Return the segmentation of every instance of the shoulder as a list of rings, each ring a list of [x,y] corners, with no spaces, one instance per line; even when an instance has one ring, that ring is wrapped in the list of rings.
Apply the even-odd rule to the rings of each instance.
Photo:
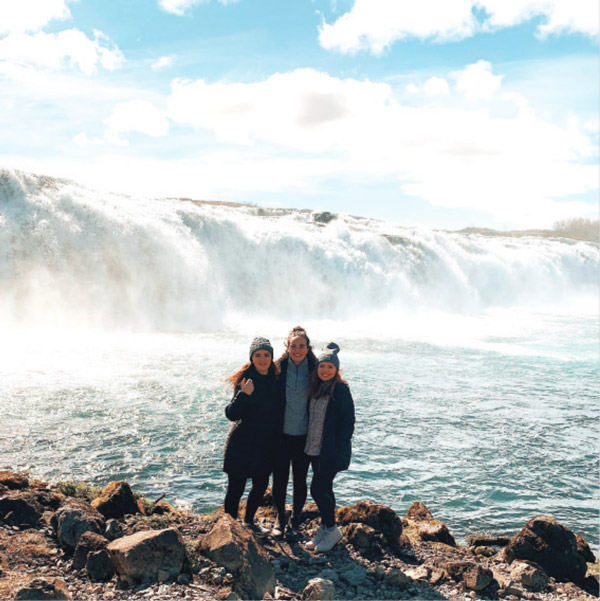
[[[348,386],[345,382],[337,382],[334,389],[333,395],[336,399],[343,400],[352,400],[352,396],[350,390]]]

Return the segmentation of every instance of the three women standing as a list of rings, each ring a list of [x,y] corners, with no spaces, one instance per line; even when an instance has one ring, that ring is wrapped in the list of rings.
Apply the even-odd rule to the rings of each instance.
[[[341,379],[339,370],[338,345],[330,342],[317,360],[313,355],[306,331],[297,326],[289,334],[284,355],[274,365],[272,345],[266,338],[255,338],[250,348],[250,362],[228,378],[234,387],[234,397],[226,408],[226,415],[233,422],[226,440],[224,470],[228,475],[228,486],[225,501],[225,511],[237,519],[239,503],[248,478],[253,479],[243,522],[258,535],[268,531],[254,524],[254,517],[268,484],[269,475],[273,470],[273,496],[278,515],[273,535],[282,535],[286,526],[285,502],[291,464],[293,478],[293,503],[291,527],[297,530],[307,494],[306,478],[309,464],[313,467],[311,494],[321,512],[321,525],[315,537],[305,546],[318,551],[328,551],[342,538],[341,531],[335,526],[335,497],[333,491],[333,481],[337,473],[348,468],[351,455],[351,441],[355,420],[353,400],[346,382]],[[279,384],[277,379],[280,367],[282,373]]]

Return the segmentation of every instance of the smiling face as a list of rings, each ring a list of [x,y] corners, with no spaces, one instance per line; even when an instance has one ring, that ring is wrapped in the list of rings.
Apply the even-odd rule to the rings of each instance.
[[[266,350],[261,350],[256,351],[252,356],[251,360],[253,365],[256,369],[262,376],[267,374],[272,361],[271,354]]]
[[[304,337],[300,335],[290,338],[288,345],[288,351],[290,359],[292,360],[294,364],[299,365],[306,357],[308,353],[308,346]]]
[[[337,372],[337,368],[332,363],[325,361],[318,363],[317,374],[320,379],[325,382],[329,381],[335,377]]]

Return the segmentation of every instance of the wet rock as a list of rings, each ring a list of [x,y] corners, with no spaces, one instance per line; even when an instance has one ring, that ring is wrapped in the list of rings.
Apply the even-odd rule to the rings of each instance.
[[[64,547],[70,550],[74,550],[81,536],[86,532],[94,532],[101,535],[105,530],[105,524],[103,516],[91,506],[82,503],[62,507],[52,516],[51,523],[56,533],[59,544]]]
[[[32,526],[36,526],[42,517],[43,509],[39,503],[34,493],[15,491],[10,491],[0,498],[0,520],[10,525],[18,526],[23,525]]]
[[[70,600],[71,598],[65,583],[61,579],[55,578],[36,578],[23,587],[18,590],[15,595],[15,600],[20,601],[33,601]]]
[[[533,591],[542,591],[546,589],[549,583],[549,579],[546,573],[539,567],[530,562],[517,560],[511,565],[511,579],[522,586]]]
[[[578,584],[583,583],[587,569],[586,563],[577,546],[577,540],[573,532],[551,517],[542,516],[530,520],[503,551],[503,558],[507,563],[511,563],[517,559],[529,560],[537,564],[549,575],[560,581],[571,581]]]
[[[107,518],[120,518],[128,514],[134,514],[139,512],[138,504],[128,483],[123,481],[114,481],[105,487],[100,496],[92,501],[92,506]]]
[[[16,473],[7,471],[0,471],[0,485],[4,486],[6,489],[13,490],[18,490],[27,488],[29,484],[28,478],[21,474]]]
[[[328,601],[335,599],[335,587],[332,581],[320,578],[315,578],[310,580],[309,580],[306,586],[302,591],[301,598],[308,601],[315,601],[319,600]]]
[[[469,546],[476,547],[505,547],[509,544],[511,539],[507,537],[499,536],[494,537],[483,534],[476,534],[474,535],[470,535],[466,537],[466,541]]]
[[[586,562],[587,563],[593,563],[597,560],[584,538],[579,535],[576,535],[577,547],[579,552]]]
[[[105,549],[109,542],[104,536],[92,531],[87,531],[81,535],[73,553],[73,569],[78,570],[85,567],[90,553],[101,549]]]
[[[411,505],[404,518],[403,523],[409,528],[423,541],[440,542],[455,547],[456,543],[453,537],[444,523],[434,518],[431,513],[423,503],[416,502]]]
[[[384,505],[373,503],[369,501],[362,501],[351,507],[342,507],[336,511],[337,517],[341,524],[345,525],[355,523],[363,524],[383,535],[380,542],[385,542],[390,548],[395,549],[399,548],[400,544],[400,538],[402,534],[402,523],[398,515],[390,508]],[[364,541],[367,537],[374,541],[374,537],[368,535],[366,529],[361,532],[367,536],[358,535]]]
[[[235,589],[243,598],[256,599],[262,599],[265,594],[273,595],[275,590],[275,575],[267,554],[251,532],[228,514],[220,518],[207,535],[202,538],[200,546],[203,553],[211,560],[224,567],[235,576]]]
[[[313,221],[317,223],[327,224],[331,221],[336,218],[336,215],[326,211],[322,212],[312,214]]]
[[[448,563],[443,566],[448,576],[457,582],[463,581],[465,586],[470,589],[476,591],[482,590],[488,586],[493,582],[494,578],[491,570],[470,562],[457,561]]]
[[[383,533],[365,524],[359,523],[352,523],[346,528],[344,533],[348,541],[356,550],[360,554],[365,557],[374,558],[381,557],[384,549],[387,545],[387,541]]]
[[[106,547],[95,551],[90,552],[87,558],[86,567],[86,571],[90,580],[94,582],[105,582],[111,580],[115,573],[115,569],[110,555]]]
[[[150,530],[138,532],[132,535],[120,538],[108,544],[107,549],[118,574],[130,584],[140,582],[148,583],[158,581],[160,569],[168,574],[168,579],[175,579],[181,572],[185,556],[184,544],[180,533],[175,527],[162,530]]]

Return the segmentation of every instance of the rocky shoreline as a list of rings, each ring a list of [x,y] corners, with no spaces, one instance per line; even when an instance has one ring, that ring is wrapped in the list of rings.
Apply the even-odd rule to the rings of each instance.
[[[304,544],[318,528],[316,507],[308,503],[299,535],[259,538],[220,509],[212,514],[198,515],[178,511],[162,500],[151,501],[134,492],[126,482],[111,482],[102,491],[80,483],[59,483],[53,486],[12,472],[0,472],[0,599],[189,599],[390,599],[465,600],[472,599],[589,600],[599,597],[598,562],[584,540],[550,517],[540,516],[529,521],[518,534],[507,538],[471,535],[464,546],[457,545],[447,525],[432,516],[423,503],[414,503],[402,518],[388,507],[368,501],[337,509],[337,518],[344,532],[344,539],[326,555],[306,550]],[[267,496],[256,518],[269,527],[275,518]]]

